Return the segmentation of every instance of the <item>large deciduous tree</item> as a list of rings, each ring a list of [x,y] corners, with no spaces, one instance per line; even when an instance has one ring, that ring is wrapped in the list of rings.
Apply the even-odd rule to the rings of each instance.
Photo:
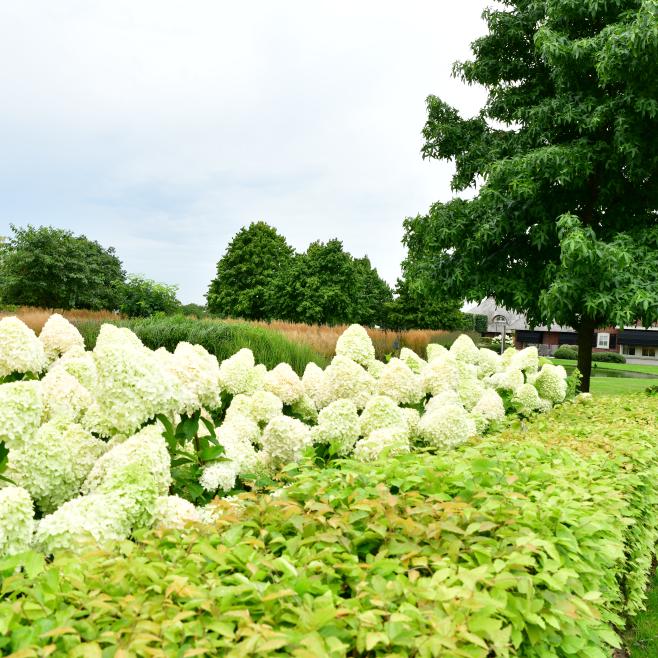
[[[592,334],[596,327],[654,322],[658,317],[658,8],[656,0],[505,0],[484,13],[489,33],[472,43],[473,60],[455,65],[454,73],[466,83],[484,85],[489,98],[477,117],[463,120],[456,110],[435,96],[429,97],[423,156],[454,161],[457,168],[451,184],[456,193],[475,187],[476,197],[434,204],[427,215],[406,220],[405,241],[417,266],[416,273],[429,286],[474,300],[493,295],[499,303],[527,314],[531,324],[554,322],[575,327],[579,335],[579,367],[583,375],[582,390],[589,390]]]
[[[125,275],[121,262],[111,247],[107,249],[81,235],[77,236],[68,231],[51,227],[32,227],[21,228],[11,225],[13,235],[0,244],[0,298],[3,303],[65,309],[77,308],[98,310],[103,309],[115,310],[118,306],[121,288]]]
[[[452,299],[448,299],[434,291],[412,285],[408,278],[404,277],[397,280],[395,299],[387,304],[387,326],[397,330],[419,329],[474,330],[473,317],[460,311],[463,302]]]
[[[305,253],[297,254],[291,262],[289,268],[281,270],[273,288],[270,300],[273,316],[280,319],[311,324],[328,324],[332,325],[359,321],[359,310],[364,307],[366,316],[370,313],[364,300],[365,274],[363,266],[355,267],[354,258],[344,250],[341,240],[333,239],[325,243],[318,241],[311,243]]]
[[[139,275],[128,275],[125,283],[121,289],[121,299],[119,309],[121,313],[131,317],[147,317],[157,313],[172,314],[181,309],[181,304],[177,298],[178,286],[158,282]]]
[[[233,238],[224,255],[217,264],[216,276],[210,285],[206,296],[208,311],[225,317],[229,316],[255,320],[267,319],[271,318],[268,304],[269,292],[273,280],[280,270],[288,268],[294,252],[283,236],[265,222],[259,221],[241,229]]]

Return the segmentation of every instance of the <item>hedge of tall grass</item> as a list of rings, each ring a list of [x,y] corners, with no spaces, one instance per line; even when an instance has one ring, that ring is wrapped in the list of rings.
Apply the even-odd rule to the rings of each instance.
[[[307,345],[295,343],[276,331],[241,323],[225,323],[214,320],[201,320],[179,316],[141,318],[140,319],[112,321],[113,324],[130,328],[148,348],[155,349],[163,347],[172,352],[180,341],[185,341],[201,345],[220,360],[230,357],[242,348],[249,348],[253,351],[256,361],[272,368],[282,362],[289,363],[298,374],[302,374],[306,365],[310,362],[314,362],[323,367],[327,365],[328,360]],[[95,320],[82,320],[73,322],[84,337],[86,348],[93,349],[102,323]]]

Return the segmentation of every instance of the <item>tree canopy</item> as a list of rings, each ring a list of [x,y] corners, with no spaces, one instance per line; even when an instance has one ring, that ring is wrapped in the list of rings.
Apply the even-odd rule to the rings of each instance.
[[[391,288],[379,276],[367,257],[356,259],[344,249],[341,240],[333,239],[325,243],[318,241],[312,243],[304,253],[297,254],[286,269],[280,271],[273,285],[270,297],[271,317],[310,324],[331,324],[359,323],[367,325],[383,324],[385,319],[385,305],[392,297]]]
[[[226,317],[230,316],[256,320],[269,319],[268,297],[272,282],[279,271],[289,267],[294,251],[288,244],[285,238],[265,222],[259,221],[241,229],[230,242],[225,253],[217,264],[216,276],[211,282],[206,296],[208,311]]]
[[[171,314],[181,309],[181,305],[177,297],[178,286],[157,282],[140,275],[128,275],[125,282],[121,288],[121,300],[119,308],[120,312],[131,317],[147,317],[157,313]]]
[[[414,286],[407,277],[398,279],[395,291],[395,299],[387,304],[387,322],[391,328],[403,330],[416,329],[474,330],[473,316],[464,313],[460,310],[462,305],[460,301],[453,299],[448,299],[441,295],[423,288]]]
[[[477,195],[434,204],[427,215],[405,220],[405,241],[415,268],[414,275],[427,287],[476,301],[493,295],[500,304],[527,314],[531,324],[556,323],[573,326],[579,333],[579,367],[583,374],[582,389],[588,390],[591,365],[591,336],[596,327],[633,324],[639,319],[647,325],[658,319],[658,4],[653,0],[504,0],[484,13],[489,33],[472,43],[473,60],[455,64],[454,72],[466,83],[485,86],[489,99],[476,117],[466,119],[437,96],[428,97],[423,157],[454,161],[456,168],[451,187],[458,193],[474,187]]]
[[[51,227],[32,227],[21,228],[11,225],[12,235],[0,244],[0,298],[3,303],[66,309],[116,309],[120,300],[121,286],[125,276],[121,262],[112,247],[106,248],[82,235],[75,236],[72,232]]]

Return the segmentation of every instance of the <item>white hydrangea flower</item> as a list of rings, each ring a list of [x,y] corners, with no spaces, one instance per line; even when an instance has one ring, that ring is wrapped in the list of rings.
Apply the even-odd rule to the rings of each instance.
[[[301,380],[289,364],[285,363],[280,363],[265,375],[265,389],[273,393],[281,399],[285,405],[295,404],[304,394],[304,388]]]
[[[317,422],[318,414],[318,410],[312,398],[305,394],[290,407],[291,414],[308,424],[314,424]]]
[[[513,360],[517,353],[517,351],[513,346],[506,348],[501,358],[502,365],[505,369],[509,368]]]
[[[545,413],[549,411],[553,408],[553,403],[548,400],[545,399],[540,397],[540,405],[538,409],[539,414],[540,413]]]
[[[559,377],[566,380],[568,376],[566,369],[561,365],[556,365],[552,367],[554,367]],[[548,364],[551,365],[553,364]]]
[[[458,389],[459,399],[462,405],[470,412],[477,404],[487,389],[483,383],[478,378],[464,378],[459,382]]]
[[[238,423],[233,423],[229,421],[222,424],[217,431],[217,440],[224,448],[225,452],[224,457],[230,460],[236,466],[238,474],[252,472],[257,466],[258,457],[252,441],[253,435],[249,433],[245,433],[243,427]]]
[[[457,360],[472,364],[477,365],[479,361],[480,352],[471,338],[465,334],[461,334],[453,343],[450,349],[450,353],[454,355]]]
[[[254,356],[251,350],[247,348],[243,348],[229,358],[222,361],[219,367],[219,381],[222,389],[233,395],[255,391],[253,379],[258,377],[254,374],[255,364]]]
[[[419,411],[414,408],[405,407],[401,409],[404,415],[407,422],[408,431],[408,435],[413,439],[418,437],[419,429],[419,425],[421,416]]]
[[[351,453],[360,434],[360,421],[355,403],[348,399],[342,399],[333,402],[319,412],[317,426],[312,429],[312,437],[313,443],[330,443],[336,446],[338,455],[345,456]]]
[[[217,429],[218,433],[230,427],[236,433],[239,438],[252,444],[259,444],[261,441],[261,432],[258,423],[251,417],[235,413],[226,417],[221,426]]]
[[[366,368],[368,373],[375,379],[379,379],[384,372],[385,368],[385,364],[377,359],[371,361]]]
[[[280,397],[269,391],[263,390],[254,392],[249,398],[250,404],[250,416],[258,423],[266,424],[272,419],[283,414],[283,402]]]
[[[106,449],[106,444],[86,431],[79,425],[70,423],[65,419],[58,419],[41,426],[29,443],[20,448],[10,450],[7,477],[27,490],[40,510],[45,513],[50,513],[62,504],[78,495],[82,484],[96,462]]]
[[[173,378],[153,351],[143,346],[140,340],[130,330],[106,324],[102,326],[94,350],[94,354],[98,375],[98,382],[95,390],[97,409],[83,420],[89,429],[104,436],[111,436],[115,434],[129,434],[136,431],[158,413],[169,414],[175,407],[174,395],[175,385]]]
[[[477,434],[476,423],[461,405],[453,404],[433,411],[422,416],[419,425],[419,431],[421,438],[431,445],[440,448],[449,448],[459,445]]]
[[[314,401],[318,407],[324,390],[324,372],[315,362],[309,362],[306,366],[302,378],[302,383],[305,391]]]
[[[172,361],[173,369],[184,390],[191,394],[194,400],[191,405],[186,400],[186,405],[181,409],[181,413],[191,414],[201,407],[212,410],[221,406],[220,371],[218,362],[215,356],[210,354],[206,349],[199,345],[193,345],[187,342],[180,342],[174,351]]]
[[[524,375],[520,370],[509,368],[501,372],[496,373],[487,379],[490,385],[498,390],[509,391],[513,392],[525,383]]]
[[[420,376],[414,373],[408,365],[400,359],[396,358],[391,358],[389,362],[383,367],[382,373],[377,383],[377,392],[381,395],[385,395],[391,398],[398,404],[418,404],[425,396],[425,392],[422,381]]]
[[[448,353],[449,355],[449,350],[442,345],[435,343],[429,343],[426,349],[427,357],[427,361],[430,363],[437,359],[441,359],[445,358]]]
[[[28,444],[40,426],[43,413],[43,406],[40,381],[20,381],[0,385],[0,441],[3,441],[9,450],[16,449]]]
[[[580,393],[573,399],[576,404],[588,405],[592,403],[594,398],[591,393]]]
[[[543,398],[554,404],[561,402],[565,399],[567,390],[566,373],[563,367],[545,363],[534,382],[534,384],[541,398]]]
[[[169,496],[160,496],[156,501],[154,516],[154,527],[159,528],[182,528],[191,523],[202,523],[202,515],[198,509],[190,502],[178,496],[171,495]]]
[[[199,481],[201,485],[206,491],[213,492],[220,490],[223,491],[231,491],[235,486],[239,472],[238,465],[232,461],[225,461],[223,462],[215,462],[205,466]]]
[[[357,324],[353,324],[344,331],[342,335],[338,338],[335,351],[336,355],[348,358],[365,367],[369,365],[375,358],[375,349],[371,339],[366,330],[361,326]]]
[[[354,448],[354,458],[360,461],[368,462],[378,460],[384,453],[388,456],[393,456],[409,452],[411,448],[406,428],[395,426],[381,428],[374,430],[366,437],[358,440]]]
[[[263,453],[270,462],[276,464],[285,464],[298,461],[301,457],[307,446],[311,445],[312,441],[309,427],[299,420],[285,416],[281,416],[271,420],[265,428],[262,438]]]
[[[396,427],[400,427],[407,431],[408,425],[405,415],[400,407],[390,398],[386,396],[380,395],[371,398],[364,409],[360,418],[360,432],[362,436],[366,437],[376,430],[384,428]]]
[[[31,373],[38,374],[46,368],[46,355],[42,344],[38,339],[34,331],[15,316],[0,319],[0,378],[16,373]]]
[[[48,362],[51,363],[72,348],[84,349],[84,339],[76,327],[62,316],[56,313],[50,316],[44,325],[39,335],[39,339],[44,348],[46,356]]]
[[[526,383],[515,390],[512,401],[522,413],[529,414],[538,410],[541,406],[540,398],[536,388],[531,384]]]
[[[77,379],[84,388],[91,392],[95,390],[98,380],[98,375],[96,366],[92,352],[85,352],[84,349],[75,346],[66,351],[62,357],[53,363],[50,368],[50,372],[60,368],[64,370],[69,374]]]
[[[114,541],[126,539],[132,530],[132,520],[130,510],[130,501],[120,495],[97,492],[75,498],[65,503],[54,512],[40,520],[37,525],[34,540],[35,546],[47,554],[61,549],[74,550],[85,547],[91,541],[102,546]]]
[[[31,545],[34,527],[34,512],[31,498],[28,492],[23,488],[11,485],[0,489],[0,558],[17,554],[28,550]]]
[[[459,378],[457,389],[458,396],[461,404],[470,412],[480,399],[485,391],[485,385],[477,378],[477,366],[460,361],[458,362]]]
[[[267,371],[266,365],[261,364],[257,364],[249,373],[246,379],[244,393],[251,394],[264,389]]]
[[[252,397],[246,394],[238,394],[233,397],[226,411],[225,418],[229,418],[233,416],[243,416],[255,420],[252,416],[253,412]]]
[[[81,488],[84,493],[89,493],[102,487],[111,489],[121,485],[123,480],[122,473],[128,465],[139,464],[153,479],[157,488],[157,495],[164,495],[168,492],[171,482],[170,459],[165,440],[158,425],[149,425],[134,435],[112,448],[97,460]]]
[[[405,362],[414,373],[419,374],[427,364],[427,362],[419,356],[412,350],[406,347],[403,347],[400,352],[400,359]]]
[[[437,410],[440,410],[449,405],[461,405],[459,394],[454,389],[446,389],[428,399],[425,405],[425,414],[430,414]]]
[[[480,352],[478,363],[478,374],[480,378],[487,377],[497,372],[502,369],[502,359],[500,355],[492,350],[487,348],[480,348],[479,352]]]
[[[472,416],[480,426],[478,428],[481,432],[491,421],[501,420],[505,418],[505,409],[503,400],[496,390],[492,389],[486,389],[472,411]]]
[[[539,357],[537,348],[532,345],[514,353],[510,362],[510,368],[517,369],[527,373],[537,372],[539,365]]]
[[[375,380],[364,368],[354,361],[341,355],[335,357],[324,372],[323,387],[318,406],[322,407],[337,399],[351,399],[359,409],[363,408],[375,390]]]
[[[435,357],[430,360],[421,373],[421,377],[424,391],[432,395],[436,395],[447,389],[456,389],[459,381],[459,373],[455,359],[445,349],[445,353],[441,356]]]
[[[82,417],[84,413],[94,402],[93,396],[80,382],[63,368],[52,368],[41,381],[44,420],[51,420],[57,418],[65,418],[77,423]]]
[[[184,386],[176,371],[174,355],[165,348],[161,347],[153,352],[160,365],[169,375],[172,387],[172,398],[174,401],[175,416],[179,418],[181,414],[192,415],[199,407],[199,402],[198,398],[194,393],[194,389]]]

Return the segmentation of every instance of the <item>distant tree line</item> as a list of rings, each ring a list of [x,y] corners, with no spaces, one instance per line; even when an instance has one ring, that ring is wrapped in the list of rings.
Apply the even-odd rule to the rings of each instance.
[[[261,221],[240,229],[217,264],[217,272],[208,289],[206,307],[196,304],[182,305],[177,298],[177,287],[126,272],[113,247],[106,248],[82,235],[51,227],[11,227],[12,235],[0,240],[0,304],[65,309],[112,310],[131,317],[145,317],[160,313],[181,313],[203,317],[209,315],[257,320],[282,320],[312,324],[342,324],[357,323],[394,329],[433,329],[486,330],[479,323],[483,318],[462,313],[460,300],[428,294],[408,276],[409,260],[403,262],[403,273],[394,290],[380,276],[367,257],[353,257],[338,239],[312,242],[303,253],[296,252],[274,228]]]
[[[297,253],[276,229],[261,221],[242,228],[234,237],[217,265],[217,270],[206,295],[208,312],[220,316],[259,320],[283,320],[313,324],[334,324],[358,323],[370,326],[377,325],[398,329],[421,328],[474,329],[474,317],[460,312],[461,300],[426,296],[406,278],[399,279],[394,290],[381,278],[367,256],[356,258],[346,251],[339,239],[312,242],[304,253]]]
[[[156,282],[139,275],[127,275],[120,260],[112,247],[106,248],[82,235],[75,236],[72,232],[51,227],[32,227],[21,228],[11,225],[12,235],[0,242],[0,302],[4,304],[34,306],[47,308],[105,310],[118,311],[129,316],[150,316],[157,312],[172,313],[180,307],[176,286]]]

